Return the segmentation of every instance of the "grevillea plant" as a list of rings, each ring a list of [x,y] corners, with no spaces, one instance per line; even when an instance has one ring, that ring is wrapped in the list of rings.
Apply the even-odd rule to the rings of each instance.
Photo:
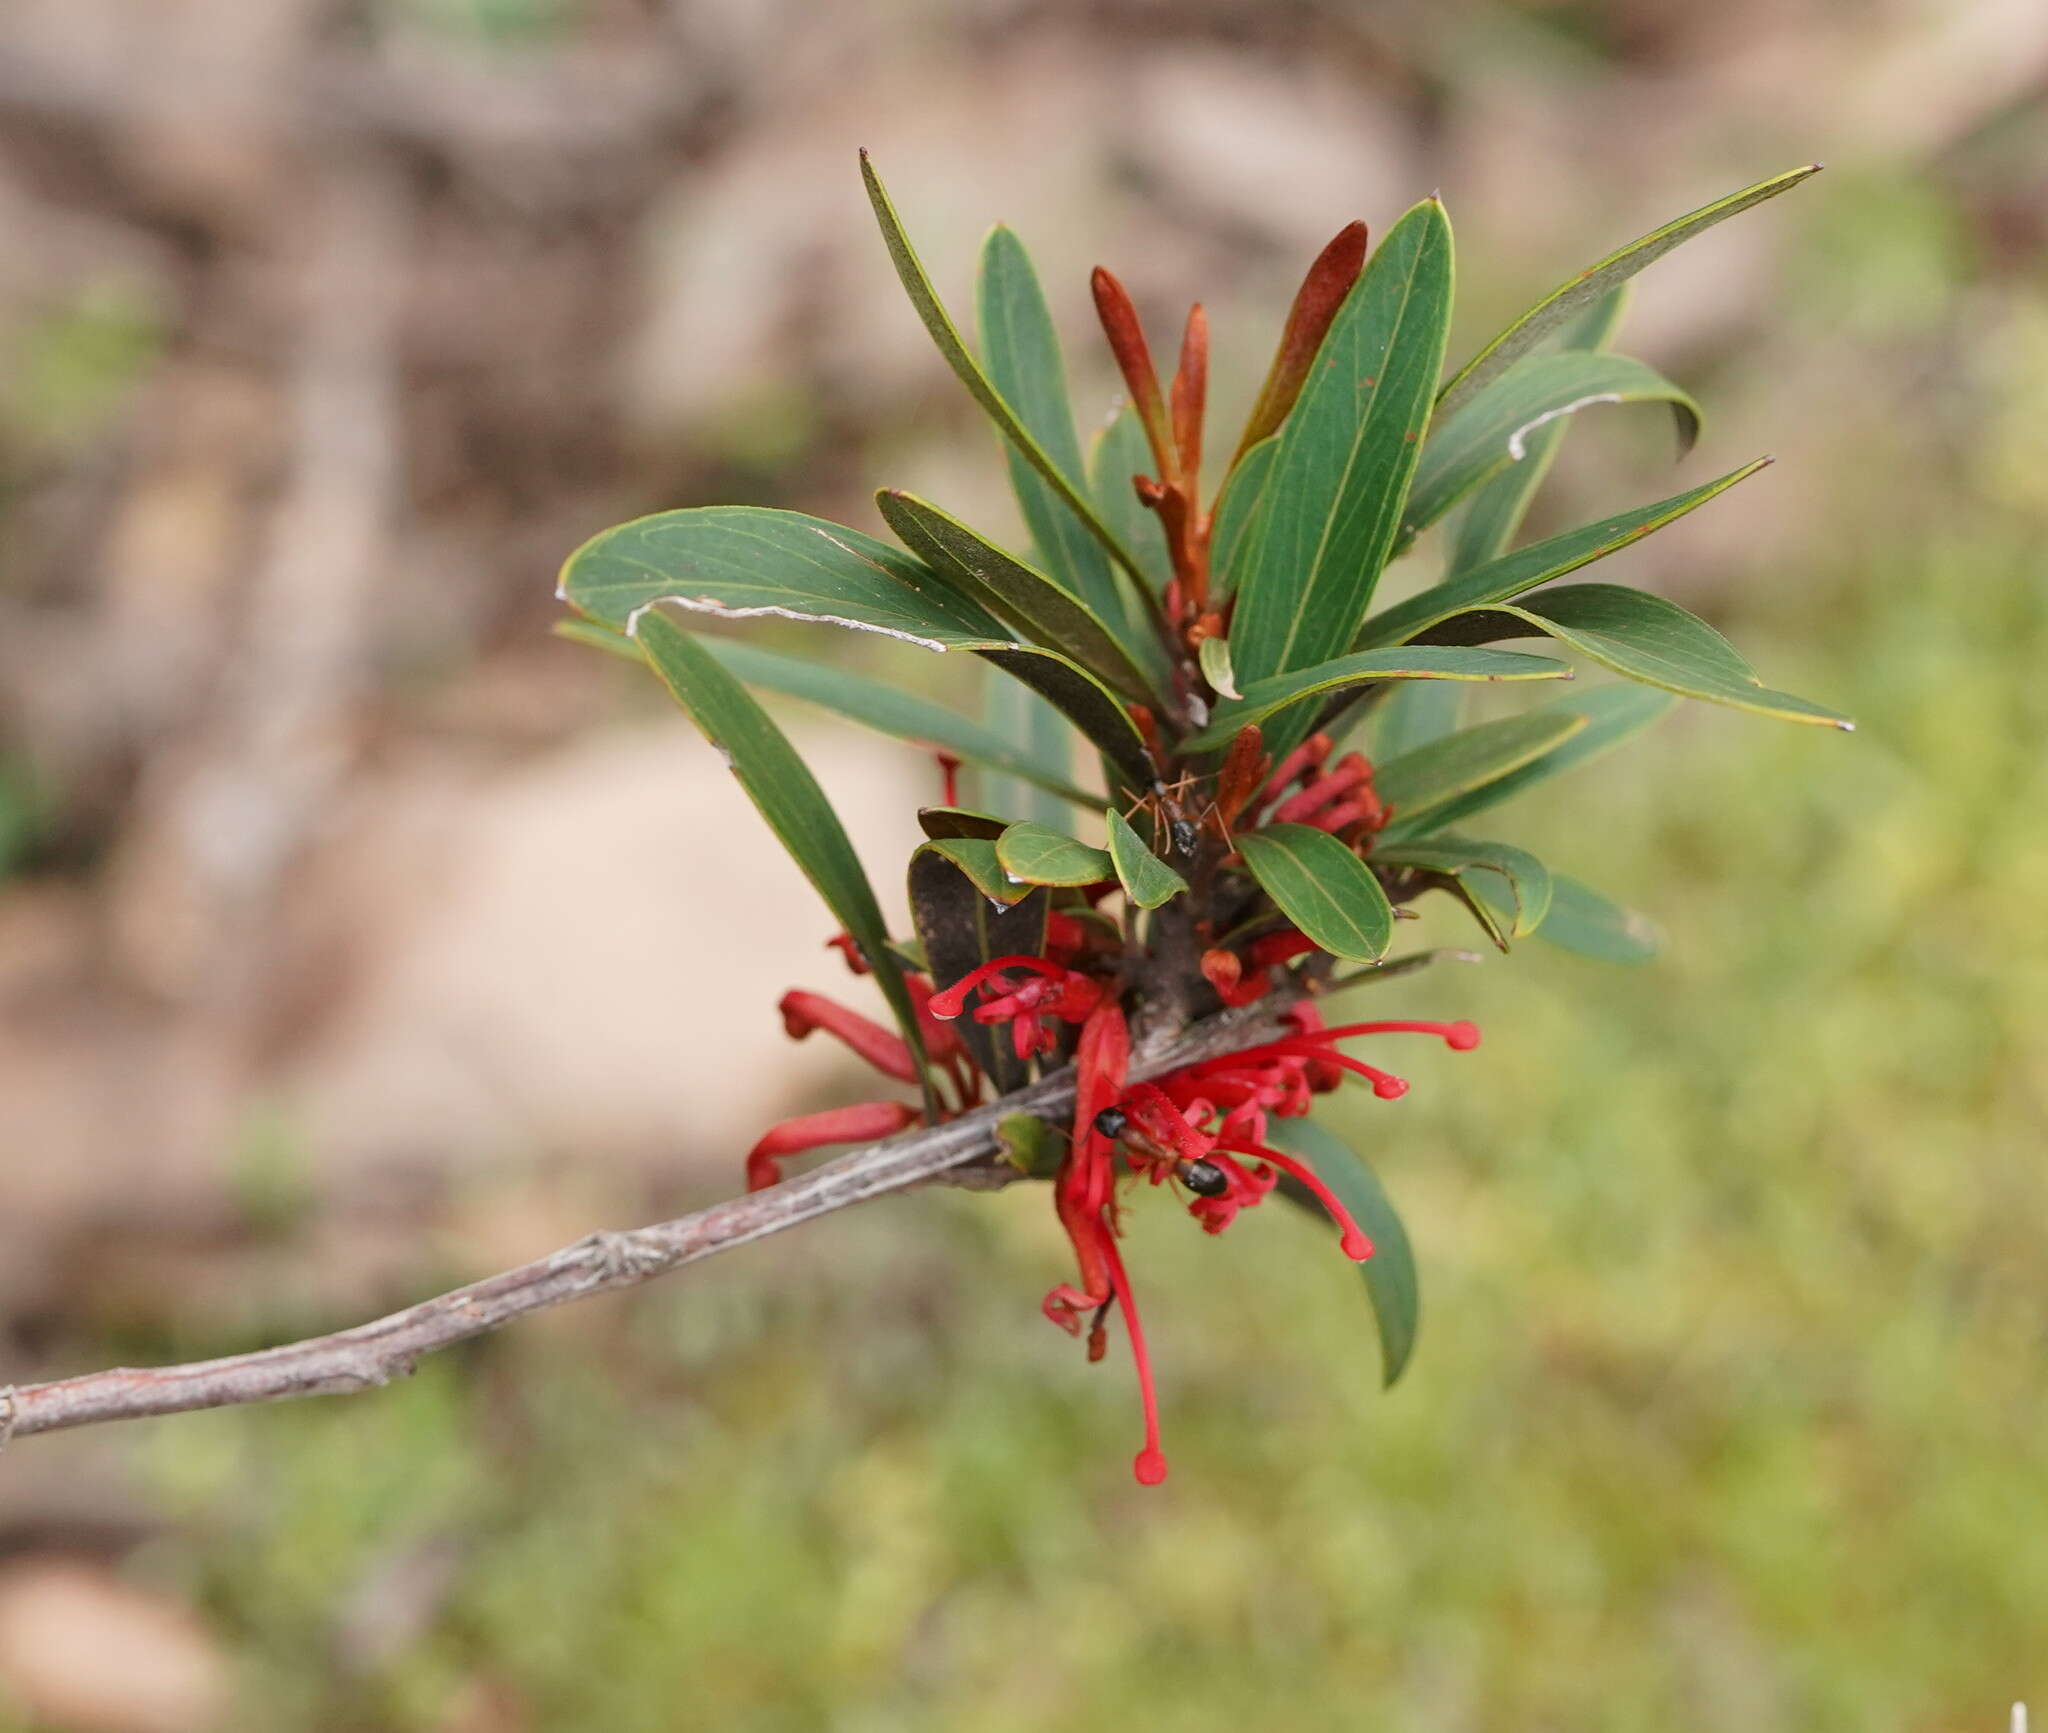
[[[1129,1337],[1145,1410],[1139,1481],[1166,1475],[1143,1329],[1118,1244],[1124,1211],[1141,1188],[1169,1189],[1210,1234],[1279,1190],[1332,1218],[1343,1254],[1364,1263],[1389,1383],[1408,1359],[1416,1322],[1416,1278],[1399,1220],[1366,1162],[1309,1116],[1318,1099],[1355,1080],[1391,1101],[1407,1084],[1347,1050],[1356,1038],[1433,1036],[1462,1052],[1480,1039],[1469,1022],[1331,1021],[1321,1007],[1335,989],[1396,979],[1427,958],[1392,951],[1401,919],[1430,894],[1452,897],[1500,950],[1531,937],[1599,958],[1639,960],[1652,944],[1647,922],[1472,825],[1494,806],[1638,733],[1684,696],[1801,722],[1850,726],[1822,707],[1765,687],[1723,636],[1674,603],[1616,583],[1557,581],[1708,503],[1764,467],[1759,459],[1669,497],[1530,543],[1517,530],[1573,414],[1593,404],[1663,403],[1689,450],[1701,417],[1683,389],[1611,348],[1628,278],[1687,238],[1800,182],[1809,168],[1759,183],[1644,236],[1566,282],[1445,378],[1452,295],[1452,230],[1436,198],[1416,204],[1370,249],[1364,224],[1346,226],[1310,266],[1228,463],[1204,465],[1208,330],[1199,304],[1188,315],[1171,380],[1162,384],[1130,296],[1107,270],[1094,272],[1093,302],[1128,395],[1082,456],[1049,309],[1022,243],[999,226],[980,257],[978,352],[960,335],[865,156],[865,183],[896,271],[935,344],[999,433],[1030,546],[1010,551],[926,499],[885,489],[877,505],[900,546],[796,512],[732,505],[664,512],[600,533],[567,561],[560,593],[581,617],[563,630],[646,661],[713,743],[830,909],[847,966],[877,986],[895,1027],[806,991],[780,1002],[789,1036],[831,1035],[905,1093],[797,1118],[766,1131],[746,1162],[749,1188],[774,1186],[788,1157],[974,1113],[1071,1066],[1071,1119],[1003,1116],[999,1141],[1017,1168],[1047,1179],[1076,1267],[1044,1297],[1044,1315],[1101,1354],[1113,1312]],[[934,750],[940,790],[908,867],[908,930],[893,930],[825,795],[749,687],[809,701]],[[767,617],[848,628],[987,663],[992,689],[981,720],[833,665],[835,634],[813,633],[804,659],[691,627]],[[1459,694],[1469,682],[1556,683],[1590,667],[1622,676],[1462,727]],[[1375,610],[1382,573],[1435,525],[1447,526],[1429,579]],[[1174,1069],[1146,1063],[1192,1024],[1213,1016],[1241,1037]],[[1534,637],[1562,655],[1492,647]]]

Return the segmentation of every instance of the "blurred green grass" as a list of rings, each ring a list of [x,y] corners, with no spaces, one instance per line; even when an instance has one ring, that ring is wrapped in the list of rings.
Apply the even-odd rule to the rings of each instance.
[[[1995,1727],[2014,1697],[2048,1698],[2040,1635],[2048,1594],[2041,1318],[2048,1315],[2048,1174],[2040,1160],[2048,954],[2036,908],[2048,861],[2043,735],[2048,614],[2024,521],[1979,507],[1975,527],[1907,543],[1876,535],[1799,590],[1748,599],[1741,638],[1771,675],[1858,713],[1853,739],[1694,709],[1499,829],[1669,921],[1667,955],[1643,971],[1600,969],[1541,949],[1385,989],[1406,1011],[1477,1016],[1488,1038],[1475,1055],[1402,1051],[1412,1095],[1347,1111],[1409,1215],[1425,1268],[1424,1337],[1408,1380],[1383,1395],[1357,1280],[1311,1222],[1260,1211],[1214,1243],[1154,1199],[1136,1212],[1130,1255],[1162,1374],[1172,1480],[1150,1493],[1130,1481],[1137,1404],[1121,1352],[1093,1370],[1035,1311],[1063,1256],[1042,1192],[908,1199],[736,1255],[639,1300],[490,1343],[371,1400],[191,1419],[154,1436],[151,1460],[193,1538],[180,1564],[246,1649],[263,1725],[431,1727],[484,1678],[546,1727],[840,1729],[1313,1726],[1828,1729]],[[391,1660],[351,1672],[333,1659],[334,1609],[415,1544],[452,1550],[448,1610]]]

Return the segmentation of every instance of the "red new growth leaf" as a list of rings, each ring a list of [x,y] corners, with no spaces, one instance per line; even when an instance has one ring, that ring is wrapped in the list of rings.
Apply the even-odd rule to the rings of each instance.
[[[1208,359],[1208,330],[1203,307],[1198,303],[1191,308],[1186,323],[1178,366],[1171,387],[1171,421],[1178,462],[1178,477],[1192,507],[1194,493],[1199,484]]]
[[[1220,822],[1227,832],[1258,788],[1270,764],[1262,749],[1262,732],[1256,725],[1247,725],[1234,737],[1227,757],[1217,779],[1215,801]]]
[[[1153,452],[1162,482],[1170,484],[1178,479],[1176,449],[1156,373],[1134,304],[1118,278],[1099,266],[1092,273],[1091,286],[1099,318]]]
[[[1316,354],[1334,318],[1361,273],[1367,249],[1368,231],[1364,222],[1352,222],[1330,241],[1312,264],[1295,298],[1273,361],[1232,460],[1232,468],[1252,445],[1277,431],[1298,399]]]

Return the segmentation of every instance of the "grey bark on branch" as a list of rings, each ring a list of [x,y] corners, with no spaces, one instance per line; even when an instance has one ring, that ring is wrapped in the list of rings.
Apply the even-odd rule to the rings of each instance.
[[[501,1328],[526,1315],[642,1283],[685,1265],[875,1198],[932,1182],[1001,1184],[1006,1170],[994,1169],[966,1181],[957,1171],[996,1153],[995,1124],[1014,1111],[1056,1116],[1071,1110],[1075,1082],[1070,1068],[952,1121],[850,1152],[773,1188],[725,1201],[682,1217],[637,1229],[594,1233],[544,1258],[491,1276],[350,1329],[240,1355],[158,1368],[116,1368],[50,1382],[0,1387],[0,1449],[14,1438],[113,1421],[372,1389],[409,1374],[420,1357]],[[1131,1069],[1140,1081],[1278,1034],[1278,1014],[1299,994],[1281,991],[1253,1006],[1220,1014],[1139,1052]]]

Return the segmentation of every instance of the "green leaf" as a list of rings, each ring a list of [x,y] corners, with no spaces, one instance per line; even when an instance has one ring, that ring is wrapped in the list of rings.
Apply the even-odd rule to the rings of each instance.
[[[1699,487],[1530,545],[1422,591],[1367,621],[1355,647],[1362,649],[1413,641],[1439,622],[1472,607],[1508,599],[1596,561],[1682,517],[1767,466],[1773,460],[1763,457]]]
[[[912,917],[934,984],[942,990],[998,956],[1042,953],[1050,904],[1048,893],[1037,888],[1008,886],[995,862],[993,844],[982,840],[972,845],[986,855],[986,871],[1003,883],[1004,898],[993,903],[980,876],[966,871],[954,851],[969,847],[969,838],[926,845],[913,852],[908,871],[908,899]],[[1006,1033],[963,1016],[952,1025],[1000,1095],[1021,1086],[1029,1068],[1018,1059]]]
[[[1460,513],[1447,557],[1446,576],[1453,576],[1476,568],[1504,554],[1512,544],[1529,505],[1548,472],[1572,420],[1565,416],[1543,426],[1525,436],[1526,456],[1476,488]],[[1606,349],[1619,325],[1631,291],[1624,283],[1584,310],[1560,334],[1559,343],[1564,350],[1596,351]]]
[[[1644,916],[1616,904],[1576,879],[1556,874],[1549,913],[1535,936],[1566,951],[1597,960],[1636,964],[1655,956],[1660,939],[1654,923]]]
[[[1238,677],[1247,683],[1324,661],[1350,648],[1399,527],[1402,507],[1426,429],[1449,317],[1452,271],[1452,235],[1441,205],[1431,198],[1406,214],[1373,254],[1325,338],[1312,375],[1281,432],[1252,548],[1246,556],[1231,630]]]
[[[889,735],[935,747],[1023,780],[1069,801],[1092,806],[1097,801],[1011,739],[982,724],[905,689],[804,659],[725,639],[703,639],[703,646],[732,672],[749,685],[820,705]]]
[[[1117,875],[1130,901],[1144,910],[1158,907],[1189,887],[1181,874],[1153,853],[1126,819],[1112,807],[1107,812],[1109,851]]]
[[[1383,1387],[1392,1387],[1410,1361],[1419,1325],[1419,1282],[1412,1246],[1403,1223],[1371,1167],[1328,1129],[1311,1119],[1274,1119],[1267,1135],[1274,1146],[1306,1163],[1352,1215],[1374,1245],[1374,1255],[1358,1266],[1372,1304],[1382,1358]]]
[[[1510,465],[1529,460],[1528,439],[1543,429],[1591,405],[1661,402],[1671,405],[1677,425],[1679,456],[1684,457],[1697,438],[1701,417],[1697,404],[1687,393],[1645,364],[1626,356],[1578,351],[1525,356],[1453,414],[1438,421],[1417,465],[1403,520],[1404,537],[1430,525],[1469,491]]]
[[[550,629],[553,636],[603,651],[608,654],[631,663],[637,668],[644,668],[645,660],[634,642],[621,631],[584,619],[571,618],[554,622]]]
[[[1054,768],[1063,782],[1073,771],[1074,730],[1066,718],[1036,691],[991,665],[985,671],[982,708],[985,727],[1014,743],[1013,748],[1041,767]],[[1059,799],[1042,788],[1018,778],[981,771],[975,785],[980,802],[1015,819],[1022,816],[1056,824],[1065,813]]]
[[[1532,714],[1582,715],[1588,725],[1558,746],[1525,764],[1522,768],[1433,809],[1422,829],[1433,830],[1460,823],[1469,817],[1503,803],[1533,785],[1606,753],[1669,713],[1677,701],[1673,694],[1635,684],[1609,684],[1572,692],[1539,706]],[[1384,840],[1395,841],[1411,834],[1397,817],[1382,834]]]
[[[1523,937],[1537,930],[1549,909],[1553,886],[1552,875],[1538,858],[1510,845],[1439,834],[1426,841],[1374,846],[1371,859],[1376,864],[1419,868],[1460,880],[1470,877],[1496,878],[1509,894],[1509,919],[1505,937]]]
[[[973,884],[982,896],[1000,905],[1012,905],[1022,902],[1034,888],[1011,877],[1003,868],[993,840],[962,836],[934,840],[924,847],[948,861]]]
[[[924,1075],[928,1108],[933,1100],[918,1021],[900,969],[890,951],[887,928],[871,886],[839,818],[801,757],[752,696],[691,634],[657,611],[638,613],[631,633],[651,666],[728,766],[784,847],[864,954]]]
[[[1034,1115],[1020,1111],[1002,1115],[995,1124],[994,1137],[1003,1159],[1026,1178],[1048,1179],[1055,1178],[1071,1141],[1066,1131]]]
[[[1370,755],[1377,763],[1390,760],[1456,730],[1465,696],[1458,683],[1434,681],[1408,681],[1397,683],[1371,714]]]
[[[934,806],[920,808],[917,815],[920,828],[929,840],[978,839],[992,842],[1014,820],[957,806]]]
[[[1203,678],[1215,693],[1225,700],[1234,700],[1242,696],[1236,685],[1230,648],[1227,638],[1216,636],[1202,639],[1198,652],[1198,665]]]
[[[887,193],[865,150],[860,157],[863,178],[889,254],[909,298],[940,352],[961,382],[1016,450],[1103,547],[1110,557],[1136,578],[1143,577],[1133,557],[1096,512],[1091,503],[1041,445],[968,351],[916,254]]]
[[[885,489],[876,498],[890,528],[934,570],[1041,646],[1062,652],[1126,695],[1157,706],[1159,702],[1145,674],[1126,652],[1117,633],[1085,603],[1030,566],[1001,549],[958,520],[911,494]]]
[[[1041,825],[1026,821],[1008,826],[994,845],[1003,870],[1013,879],[1030,885],[1079,886],[1102,882],[1116,877],[1114,862],[1108,852]]]
[[[1171,562],[1164,532],[1158,516],[1138,499],[1132,478],[1149,474],[1156,467],[1143,426],[1134,409],[1124,406],[1092,442],[1089,465],[1090,488],[1101,516],[1136,559],[1142,583],[1155,592],[1163,590],[1171,575]]]
[[[1148,790],[1158,774],[1142,737],[1117,697],[1090,673],[1058,653],[1025,645],[976,651],[983,658],[1043,696],[1095,746],[1131,787]]]
[[[1701,208],[1649,232],[1572,277],[1493,338],[1443,387],[1438,406],[1440,414],[1451,414],[1557,328],[1659,258],[1705,230],[1784,191],[1818,171],[1816,163],[1778,175]]]
[[[1391,944],[1394,920],[1392,909],[1376,877],[1352,850],[1330,834],[1306,825],[1282,824],[1239,834],[1235,840],[1250,873],[1288,919],[1322,949],[1350,961],[1376,961]]]
[[[560,593],[573,607],[604,624],[624,629],[635,612],[659,600],[725,619],[772,616],[872,631],[932,650],[1010,641],[1012,635],[993,615],[909,556],[858,531],[799,513],[744,506],[713,506],[655,514],[601,532],[572,554],[561,572]]]
[[[1210,596],[1216,602],[1236,590],[1241,563],[1255,539],[1251,533],[1279,448],[1279,435],[1269,435],[1247,449],[1227,477],[1213,507],[1210,546]]]
[[[1394,819],[1410,828],[1422,817],[1462,795],[1509,775],[1589,726],[1584,716],[1541,710],[1467,728],[1378,766],[1373,785],[1380,800],[1393,810]]]
[[[1432,631],[1432,636],[1484,641],[1541,632],[1629,678],[1676,693],[1777,718],[1853,730],[1851,719],[1810,701],[1763,687],[1740,654],[1716,630],[1674,603],[1641,591],[1609,584],[1583,584],[1548,590],[1525,606],[1499,605],[1457,616]]]
[[[1468,648],[1456,655],[1440,655],[1438,646],[1410,646],[1356,652],[1310,668],[1261,680],[1245,688],[1239,701],[1219,705],[1211,722],[1186,742],[1187,750],[1206,750],[1225,744],[1242,728],[1304,699],[1368,683],[1393,680],[1488,682],[1571,678],[1570,667],[1552,658],[1498,652],[1478,660]]]
[[[1029,254],[1013,231],[998,224],[984,242],[977,282],[977,305],[982,346],[991,383],[1049,459],[1078,488],[1084,475],[1057,334]],[[1014,446],[1006,452],[1012,487],[1031,538],[1053,580],[1084,600],[1104,621],[1123,619],[1122,600],[1102,545]]]

